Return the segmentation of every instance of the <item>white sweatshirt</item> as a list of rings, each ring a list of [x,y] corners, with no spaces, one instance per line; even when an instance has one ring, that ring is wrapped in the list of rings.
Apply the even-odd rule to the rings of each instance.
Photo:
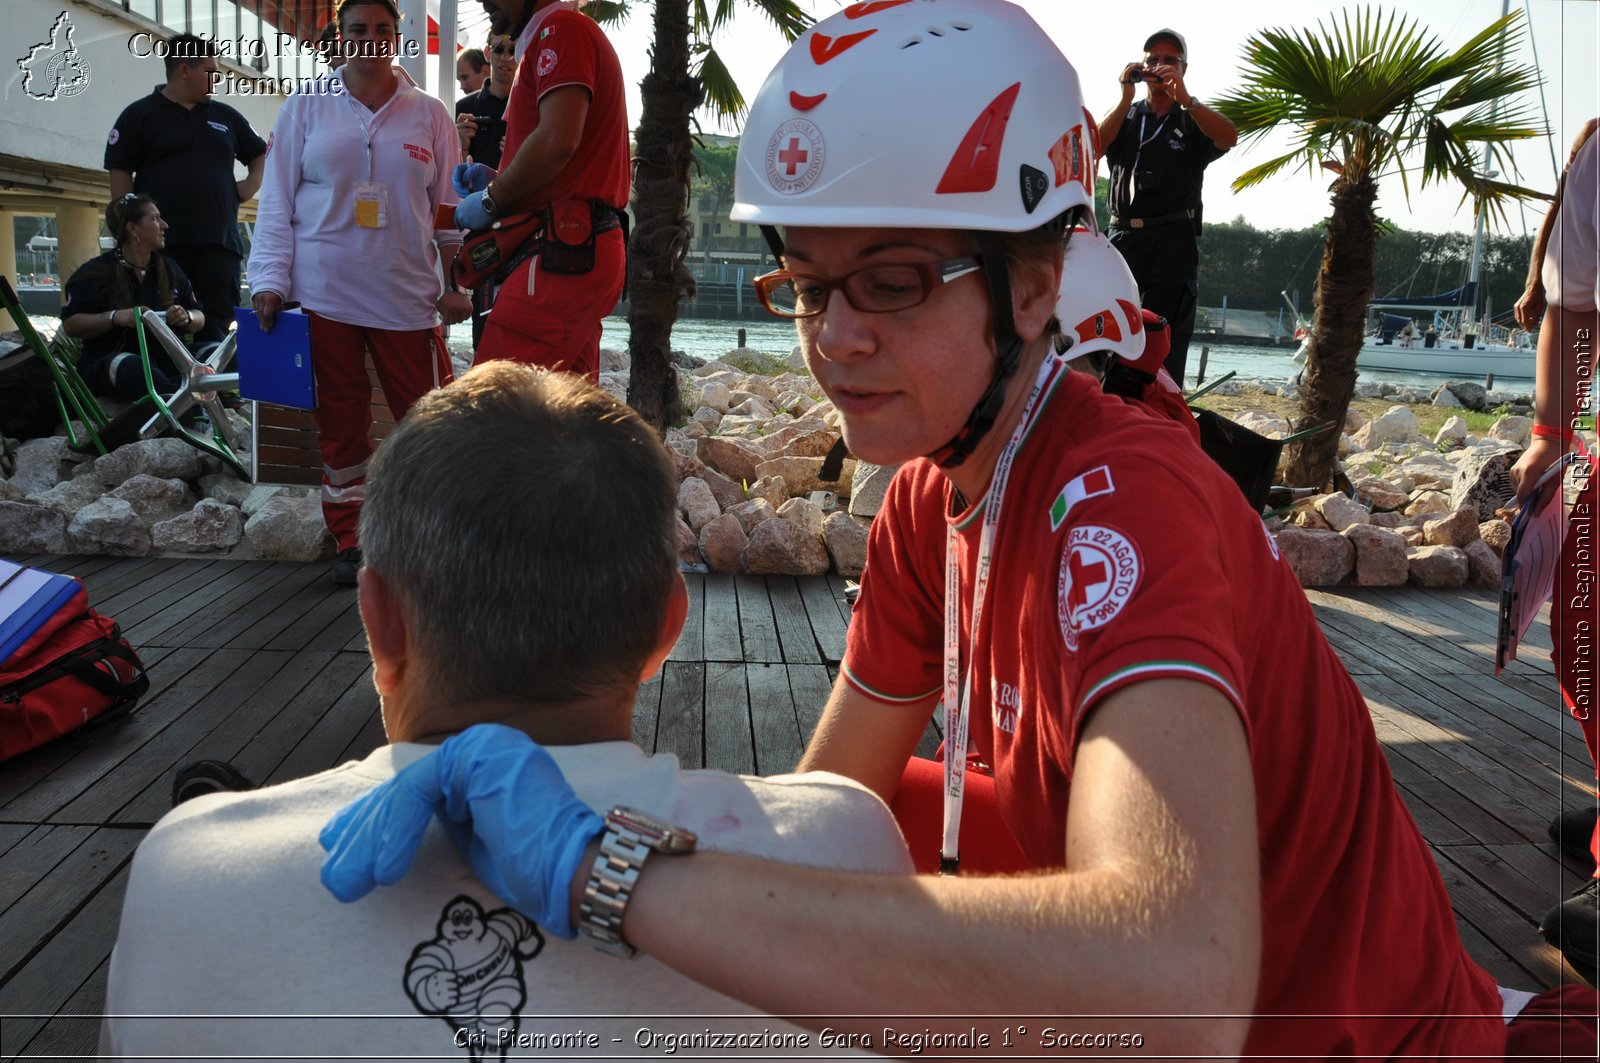
[[[434,231],[435,208],[455,201],[450,175],[459,159],[459,139],[450,111],[397,68],[401,83],[392,97],[374,113],[348,94],[341,69],[285,101],[272,131],[248,270],[251,294],[271,291],[314,312],[346,324],[395,330],[431,329],[441,321],[435,305],[443,290],[439,265],[441,249],[452,258],[461,236],[455,228]],[[380,228],[360,227],[356,221],[358,190],[367,183],[378,183],[386,195],[385,225]]]

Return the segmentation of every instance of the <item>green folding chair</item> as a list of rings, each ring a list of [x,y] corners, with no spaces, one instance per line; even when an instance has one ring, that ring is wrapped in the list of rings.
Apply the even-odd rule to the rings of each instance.
[[[221,371],[232,367],[236,350],[236,332],[229,332],[223,341],[208,348],[200,359],[170,330],[162,313],[147,307],[135,318],[135,333],[147,392],[132,409],[145,412],[147,401],[153,409],[136,431],[139,439],[153,438],[169,432],[225,463],[247,482],[251,479],[249,469],[237,453],[242,441],[241,434],[234,428],[219,397],[219,392],[238,387],[238,374]],[[152,337],[168,355],[180,378],[176,390],[170,395],[159,394],[154,383],[147,338]],[[203,411],[208,424],[199,428],[197,411]]]
[[[91,446],[101,454],[109,452],[101,434],[110,421],[76,369],[77,342],[59,331],[52,341],[46,343],[33,325],[8,278],[0,274],[0,301],[23,337],[26,348],[23,352],[6,359],[0,370],[37,357],[43,359],[54,381],[56,406],[71,446],[78,450],[88,450]],[[82,438],[74,426],[75,422],[83,430]]]

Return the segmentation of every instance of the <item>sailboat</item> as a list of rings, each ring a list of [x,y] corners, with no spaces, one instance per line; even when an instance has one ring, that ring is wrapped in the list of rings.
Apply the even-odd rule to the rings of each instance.
[[[1357,360],[1358,368],[1478,378],[1491,374],[1497,378],[1532,379],[1535,371],[1535,351],[1532,335],[1519,331],[1508,336],[1509,342],[1490,341],[1471,324],[1478,282],[1477,268],[1481,258],[1482,222],[1475,238],[1472,279],[1461,287],[1438,295],[1371,300],[1368,313],[1376,315],[1377,322],[1363,341]],[[1429,316],[1421,321],[1397,311],[1425,311]]]

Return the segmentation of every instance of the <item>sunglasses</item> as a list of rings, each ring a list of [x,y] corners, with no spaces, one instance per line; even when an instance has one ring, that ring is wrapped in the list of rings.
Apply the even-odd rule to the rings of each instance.
[[[515,52],[514,44],[503,47],[494,47],[489,49],[490,54],[501,56],[513,56]]]

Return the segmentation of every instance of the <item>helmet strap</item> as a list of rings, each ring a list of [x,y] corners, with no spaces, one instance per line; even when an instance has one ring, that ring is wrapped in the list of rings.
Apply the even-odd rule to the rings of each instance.
[[[779,268],[783,268],[783,262],[784,244],[776,226],[770,225],[761,225],[759,228],[773,255]]]
[[[1007,381],[1015,372],[1021,357],[1022,343],[1016,332],[1012,309],[1011,287],[1003,242],[996,233],[980,231],[976,235],[985,276],[989,286],[993,308],[995,348],[998,356],[994,377],[957,435],[926,457],[942,468],[954,468],[963,464],[997,420],[1005,402]]]

